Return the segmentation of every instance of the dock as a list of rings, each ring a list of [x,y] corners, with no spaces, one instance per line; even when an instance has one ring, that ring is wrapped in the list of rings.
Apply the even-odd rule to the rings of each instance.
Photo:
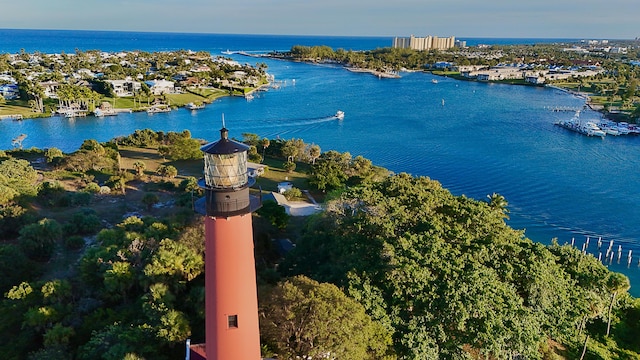
[[[583,109],[583,107],[579,107],[561,106],[554,106],[556,107],[548,106],[543,107],[547,110],[549,110],[555,112],[575,112],[579,111]]]
[[[23,120],[23,115],[19,114],[12,114],[8,115],[0,115],[0,120],[10,119],[13,120]]]

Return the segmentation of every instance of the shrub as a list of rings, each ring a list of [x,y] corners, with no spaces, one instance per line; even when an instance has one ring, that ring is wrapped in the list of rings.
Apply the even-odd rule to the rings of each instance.
[[[29,281],[34,272],[32,268],[32,264],[18,246],[11,244],[0,244],[0,273],[4,275],[0,277],[0,293],[5,294],[13,286],[20,283],[22,281]]]
[[[92,234],[97,232],[102,226],[101,221],[94,210],[90,209],[83,209],[73,214],[69,222],[64,225],[64,229],[66,234],[74,235],[79,234]]]
[[[84,238],[82,236],[76,235],[72,235],[74,236],[67,237],[64,242],[65,247],[70,250],[78,250],[82,248],[85,244]]]
[[[283,164],[283,168],[288,172],[293,172],[296,168],[296,163],[291,161],[288,161]]]
[[[56,241],[62,237],[62,226],[55,220],[45,218],[36,223],[25,226],[20,231],[19,243],[21,248],[28,257],[35,260],[44,261],[49,260],[53,254]]]
[[[294,187],[290,189],[285,191],[283,194],[287,200],[293,200],[302,198],[302,193],[300,189]]]
[[[179,190],[185,192],[189,192],[193,191],[193,192],[198,195],[202,195],[201,194],[202,189],[199,187],[197,179],[194,177],[188,177],[180,182],[179,186]]]
[[[94,182],[91,182],[87,184],[83,190],[85,192],[95,194],[100,192],[101,188],[98,184]]]
[[[72,201],[74,206],[85,206],[89,205],[92,197],[92,194],[91,194],[87,192],[80,192],[73,194]]]
[[[258,211],[257,209],[257,214],[266,219],[274,226],[279,229],[282,230],[286,229],[290,216],[286,212],[285,207],[278,205],[275,201],[267,200],[269,201],[264,201],[262,206]]]
[[[61,158],[64,156],[62,151],[57,148],[53,147],[48,149],[45,152],[45,156],[46,162],[50,164],[57,160],[55,159]]]
[[[161,176],[164,177],[173,178],[178,175],[178,171],[174,166],[170,165],[160,165],[157,170],[156,173]]]
[[[34,215],[26,209],[16,204],[9,204],[4,206],[0,206],[0,239],[11,239],[18,236],[18,231],[24,226],[35,221]]]
[[[159,198],[156,194],[152,193],[145,193],[140,201],[148,208],[146,209],[151,210],[152,207],[159,202]]]

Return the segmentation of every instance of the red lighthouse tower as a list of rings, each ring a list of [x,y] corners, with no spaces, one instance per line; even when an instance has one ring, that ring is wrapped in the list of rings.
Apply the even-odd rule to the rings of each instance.
[[[260,360],[260,346],[256,278],[251,212],[259,208],[260,200],[249,195],[249,187],[255,181],[248,176],[247,159],[248,146],[238,142],[228,139],[228,130],[223,127],[220,131],[221,137],[218,141],[205,145],[201,149],[204,153],[204,179],[198,183],[205,190],[205,197],[196,203],[196,209],[205,216],[205,314],[206,318],[205,333],[206,345],[192,345],[190,351],[191,359],[224,360]]]

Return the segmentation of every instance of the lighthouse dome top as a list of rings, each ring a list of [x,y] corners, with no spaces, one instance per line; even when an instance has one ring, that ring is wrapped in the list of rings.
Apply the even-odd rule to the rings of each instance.
[[[205,145],[201,147],[201,151],[202,151],[208,154],[231,154],[248,151],[250,147],[245,144],[232,140],[228,139],[228,130],[224,127],[220,130],[221,136],[220,140]]]

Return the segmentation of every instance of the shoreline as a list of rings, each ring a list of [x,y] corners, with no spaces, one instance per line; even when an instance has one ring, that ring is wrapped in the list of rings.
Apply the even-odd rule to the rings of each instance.
[[[544,87],[556,90],[575,96],[584,100],[585,102],[584,106],[588,107],[591,110],[600,113],[603,118],[617,122],[630,119],[619,119],[619,116],[613,116],[614,113],[605,110],[604,106],[593,103],[591,96],[591,93],[585,92],[580,92],[552,84],[545,84],[541,86]],[[443,74],[434,74],[432,70],[427,70],[424,72],[429,72],[435,76],[440,76],[461,81],[470,81],[481,82],[474,79],[467,79],[462,77]],[[528,84],[509,83],[505,85],[516,86],[540,86],[542,85]],[[498,81],[481,81],[483,82],[490,83],[505,84],[504,82]]]
[[[367,73],[371,74],[380,78],[401,78],[401,76],[394,72],[385,72],[372,69],[362,68],[352,67],[344,65],[343,64],[343,68],[351,72],[360,73]]]

